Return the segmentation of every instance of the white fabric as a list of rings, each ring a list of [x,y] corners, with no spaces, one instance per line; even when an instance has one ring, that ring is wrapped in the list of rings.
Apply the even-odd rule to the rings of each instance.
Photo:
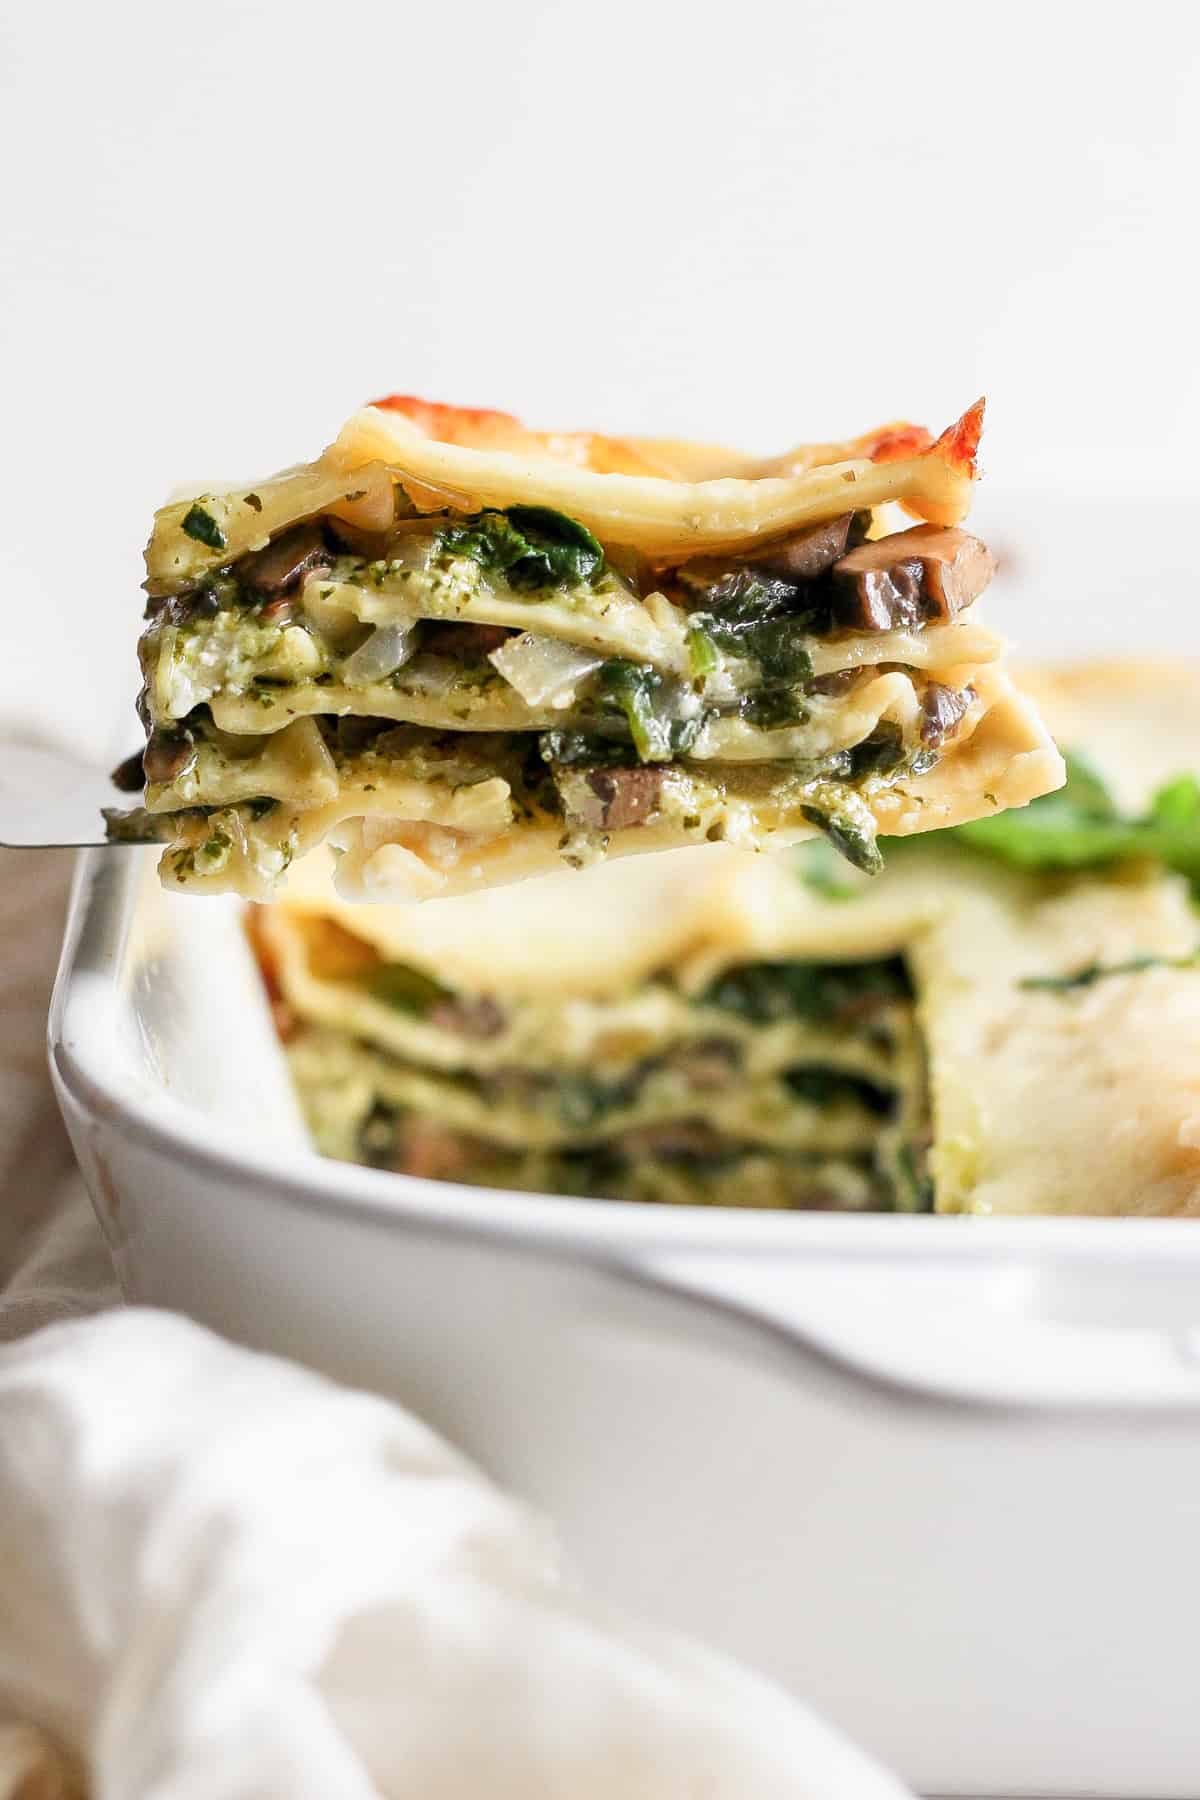
[[[902,1789],[856,1750],[771,1685],[695,1648],[617,1618],[573,1588],[546,1530],[395,1404],[340,1388],[281,1360],[251,1354],[172,1314],[118,1307],[107,1259],[53,1106],[44,1069],[44,1018],[66,891],[64,859],[0,852],[0,931],[17,952],[0,964],[0,1335],[11,1340],[0,1352],[0,1800],[68,1800],[88,1788],[98,1800],[779,1800],[899,1800]]]
[[[246,1352],[173,1315],[135,1309],[52,1327],[0,1353],[0,1501],[6,1570],[0,1617],[0,1698],[53,1732],[91,1765],[98,1794],[173,1800],[327,1800],[348,1797],[629,1800],[898,1794],[890,1780],[770,1686],[694,1649],[611,1618],[564,1582],[548,1535],[418,1423],[388,1402],[340,1389],[286,1362]]]

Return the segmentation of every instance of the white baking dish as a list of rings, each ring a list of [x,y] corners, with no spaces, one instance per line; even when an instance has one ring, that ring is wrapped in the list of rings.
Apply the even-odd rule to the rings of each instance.
[[[235,908],[164,896],[142,851],[83,856],[51,1023],[52,1068],[67,1121],[128,1296],[181,1309],[233,1336],[398,1395],[552,1517],[593,1578],[618,1597],[721,1646],[792,1685],[926,1792],[1200,1796],[1193,1630],[1200,1603],[1200,1227],[1185,1222],[981,1220],[724,1213],[523,1196],[435,1184],[324,1162],[308,1151]]]

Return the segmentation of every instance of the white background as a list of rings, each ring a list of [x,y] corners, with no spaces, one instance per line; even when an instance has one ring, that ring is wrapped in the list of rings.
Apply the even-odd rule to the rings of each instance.
[[[1189,485],[1197,418],[1196,184],[1200,171],[1200,9],[1144,0],[1136,8],[1045,4],[695,3],[340,4],[248,0],[88,6],[38,2],[0,13],[0,167],[3,173],[3,526],[0,563],[7,617],[0,700],[5,722],[36,717],[46,631],[56,646],[63,701],[104,749],[112,739],[113,699],[131,696],[141,548],[153,508],[176,479],[253,475],[315,452],[359,401],[390,389],[517,410],[533,423],[694,434],[769,450],[801,437],[846,434],[900,413],[940,426],[985,389],[991,406],[984,461],[992,492],[1113,487],[1116,467],[1132,482]]]

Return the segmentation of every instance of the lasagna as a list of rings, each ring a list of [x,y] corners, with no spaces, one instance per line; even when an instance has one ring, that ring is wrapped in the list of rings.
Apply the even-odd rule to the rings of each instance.
[[[252,909],[250,925],[315,1144],[325,1154],[411,1175],[538,1191],[630,1200],[775,1208],[892,1209],[924,1206],[927,1098],[911,988],[904,962],[890,951],[819,961],[794,955],[778,916],[760,916],[753,858],[695,850],[645,863],[595,871],[582,883],[558,874],[507,894],[465,896],[428,908],[355,905],[339,899],[310,861],[277,905]]]
[[[562,1194],[751,1207],[1004,1213],[1200,1214],[1200,797],[1193,732],[1200,675],[1183,667],[1107,666],[1029,677],[1026,684],[1073,753],[1067,786],[1026,809],[894,846],[883,875],[871,881],[817,842],[775,858],[711,849],[597,870],[582,883],[557,875],[507,893],[468,896],[431,908],[348,905],[311,858],[275,906],[252,909],[253,931],[312,1136],[326,1154],[412,1175]]]
[[[631,853],[724,841],[757,850],[821,834],[861,870],[879,868],[878,834],[908,835],[1022,805],[1062,780],[1058,754],[1001,667],[1002,642],[977,615],[994,563],[984,545],[960,527],[971,499],[982,402],[939,437],[899,424],[847,443],[803,447],[764,462],[697,445],[530,432],[508,417],[390,397],[358,412],[319,460],[246,487],[194,495],[159,512],[147,552],[147,621],[140,645],[146,749],[126,779],[144,785],[143,805],[109,820],[114,835],[165,839],[161,877],[174,890],[267,897],[297,855],[328,838],[343,894],[360,899],[444,897]]]

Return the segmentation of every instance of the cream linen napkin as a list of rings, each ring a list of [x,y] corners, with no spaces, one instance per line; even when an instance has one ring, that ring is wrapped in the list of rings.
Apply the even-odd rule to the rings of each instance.
[[[611,1614],[574,1587],[546,1530],[396,1405],[337,1387],[291,1364],[236,1348],[179,1317],[118,1307],[110,1269],[55,1109],[44,1067],[44,1022],[69,873],[63,856],[0,853],[0,1010],[0,1336],[12,1340],[0,1353],[0,1800],[311,1800],[900,1800],[898,1784],[794,1701],[725,1661]]]
[[[351,1800],[784,1800],[895,1800],[901,1790],[856,1751],[771,1685],[695,1648],[616,1616],[574,1588],[546,1531],[415,1420],[387,1401],[342,1389],[287,1362],[237,1349],[188,1321],[146,1309],[121,1310],[48,1328],[0,1353],[0,1702],[48,1731],[90,1770],[96,1795],[131,1800]]]

